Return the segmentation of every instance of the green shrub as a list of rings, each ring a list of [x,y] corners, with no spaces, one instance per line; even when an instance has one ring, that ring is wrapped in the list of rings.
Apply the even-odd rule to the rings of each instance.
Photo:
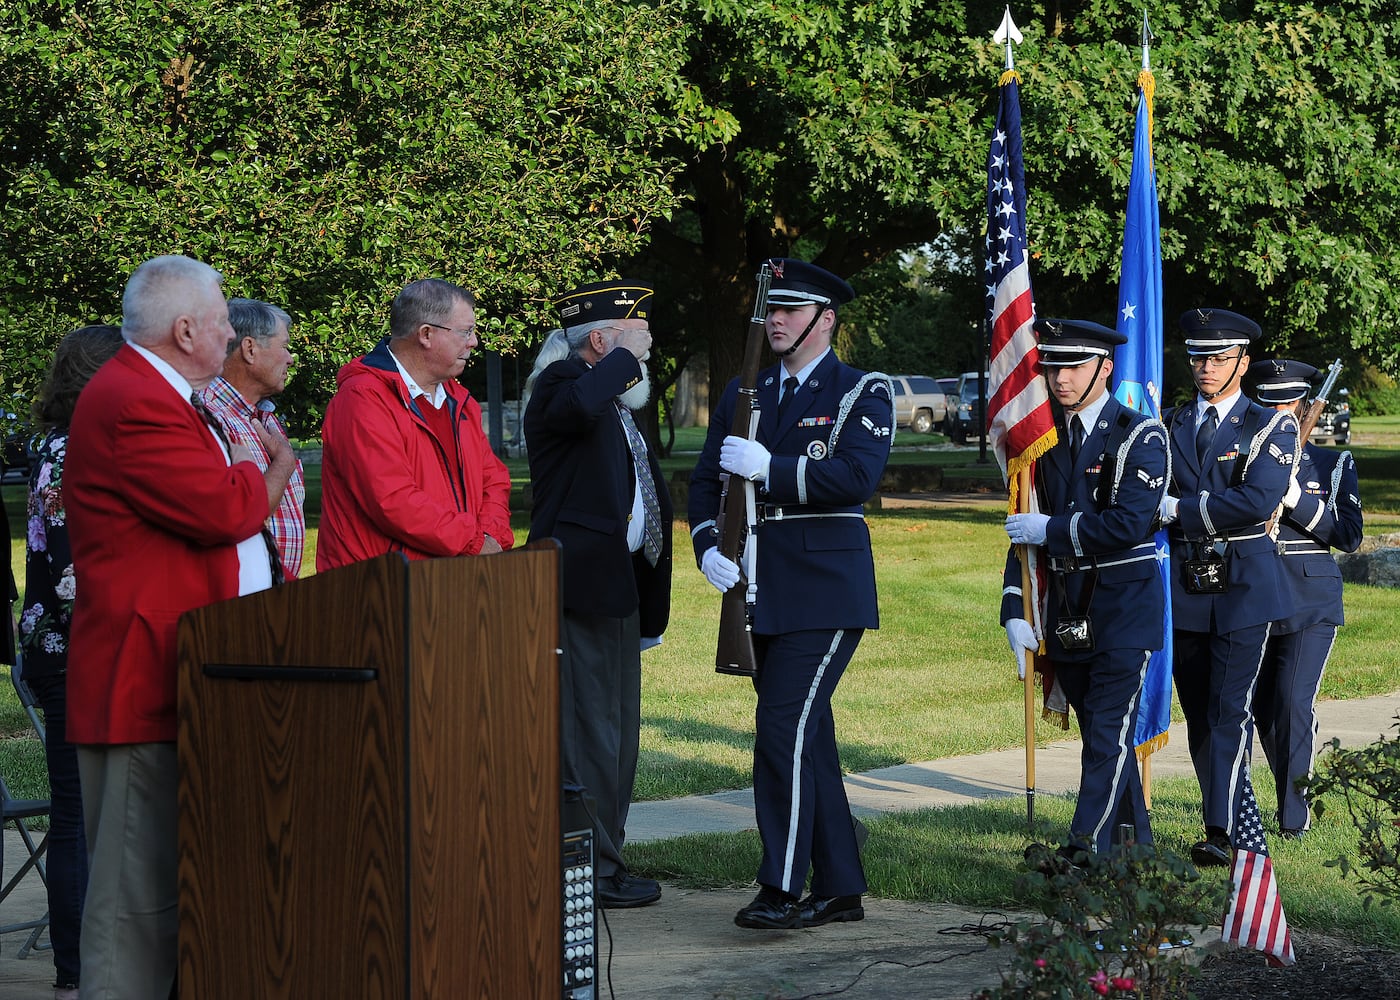
[[[979,1000],[1097,1000],[1101,997],[1165,998],[1178,996],[1195,967],[1183,960],[1178,946],[1191,937],[1190,928],[1205,929],[1218,923],[1229,887],[1228,880],[1201,876],[1189,862],[1170,851],[1133,844],[1106,854],[1082,855],[1082,867],[1072,868],[1044,845],[1033,845],[1026,858],[1033,870],[1020,880],[1025,892],[1040,898],[1044,922],[1025,921],[989,932],[992,944],[1013,946],[1017,955],[1000,988],[983,990]]]
[[[1344,877],[1353,876],[1360,883],[1364,906],[1368,907],[1377,900],[1388,906],[1400,897],[1400,739],[1387,739],[1383,734],[1378,741],[1361,747],[1342,749],[1338,739],[1331,740],[1330,749],[1322,759],[1308,790],[1315,812],[1320,816],[1327,810],[1327,795],[1339,795],[1358,833],[1359,864],[1344,854],[1326,863],[1340,869]],[[1398,714],[1394,728],[1400,729]]]

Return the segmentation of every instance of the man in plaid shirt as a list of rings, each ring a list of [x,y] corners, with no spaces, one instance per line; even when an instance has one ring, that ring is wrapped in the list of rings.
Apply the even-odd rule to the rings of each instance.
[[[286,430],[277,419],[271,397],[284,391],[293,354],[289,348],[289,315],[281,308],[256,300],[237,298],[229,300],[229,319],[236,335],[220,376],[200,392],[207,409],[221,422],[230,441],[248,446],[260,468],[266,471],[269,459],[252,426],[254,420],[286,436]],[[305,537],[304,501],[305,485],[302,464],[299,459],[278,508],[272,512],[267,522],[280,557],[286,580],[299,577]]]

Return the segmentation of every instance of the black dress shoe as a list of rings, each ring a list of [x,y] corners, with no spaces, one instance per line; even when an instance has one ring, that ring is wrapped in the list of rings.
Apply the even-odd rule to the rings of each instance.
[[[1307,828],[1293,829],[1284,828],[1280,830],[1280,837],[1284,840],[1299,840],[1303,838],[1307,832]]]
[[[1229,866],[1232,860],[1231,845],[1228,836],[1222,833],[1209,833],[1205,840],[1195,843],[1191,849],[1191,861],[1198,867],[1214,867]]]
[[[767,929],[788,929],[802,926],[800,905],[796,897],[764,885],[752,902],[739,910],[735,917],[736,925],[744,928]]]
[[[661,895],[660,884],[653,880],[635,877],[622,871],[611,876],[604,876],[597,879],[595,899],[600,907],[611,909],[631,908],[648,905],[659,900]]]
[[[813,894],[802,900],[800,905],[801,927],[817,927],[832,922],[858,921],[863,919],[864,913],[861,895],[851,895],[832,897],[820,897]]]

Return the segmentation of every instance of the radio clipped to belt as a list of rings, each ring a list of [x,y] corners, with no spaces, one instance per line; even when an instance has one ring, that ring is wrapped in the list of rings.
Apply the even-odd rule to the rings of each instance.
[[[1065,579],[1065,585],[1060,588],[1060,599],[1061,613],[1055,626],[1055,635],[1061,646],[1066,652],[1080,652],[1093,651],[1095,644],[1092,624],[1088,612],[1098,580],[1098,569],[1088,570],[1089,579],[1078,608],[1079,614],[1069,615],[1068,587],[1069,577]]]
[[[1189,543],[1194,557],[1182,561],[1182,584],[1186,593],[1198,595],[1207,594],[1224,594],[1227,590],[1227,579],[1225,569],[1225,556],[1229,545],[1224,539],[1212,542],[1196,541]]]

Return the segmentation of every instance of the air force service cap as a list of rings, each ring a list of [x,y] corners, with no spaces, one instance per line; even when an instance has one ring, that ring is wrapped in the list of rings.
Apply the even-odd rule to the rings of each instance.
[[[1195,356],[1219,354],[1237,346],[1247,351],[1249,344],[1261,335],[1261,328],[1256,322],[1236,313],[1217,308],[1196,308],[1183,313],[1179,320],[1180,327],[1186,332],[1185,344],[1189,355]]]
[[[833,309],[852,300],[856,293],[846,281],[816,265],[792,258],[771,258],[766,262],[773,272],[767,301],[769,306],[784,307],[798,307],[809,304]]]
[[[1307,396],[1321,372],[1313,366],[1299,361],[1287,359],[1266,359],[1252,362],[1242,380],[1242,390],[1251,398],[1262,405],[1271,406],[1292,403]]]
[[[1075,367],[1097,359],[1112,358],[1116,346],[1126,343],[1128,337],[1120,332],[1090,321],[1058,319],[1036,319],[1033,326],[1039,338],[1039,359],[1042,367]]]
[[[566,330],[589,323],[607,320],[628,319],[649,320],[654,289],[651,285],[631,280],[619,279],[586,284],[556,300],[555,305],[559,311],[562,327]]]

